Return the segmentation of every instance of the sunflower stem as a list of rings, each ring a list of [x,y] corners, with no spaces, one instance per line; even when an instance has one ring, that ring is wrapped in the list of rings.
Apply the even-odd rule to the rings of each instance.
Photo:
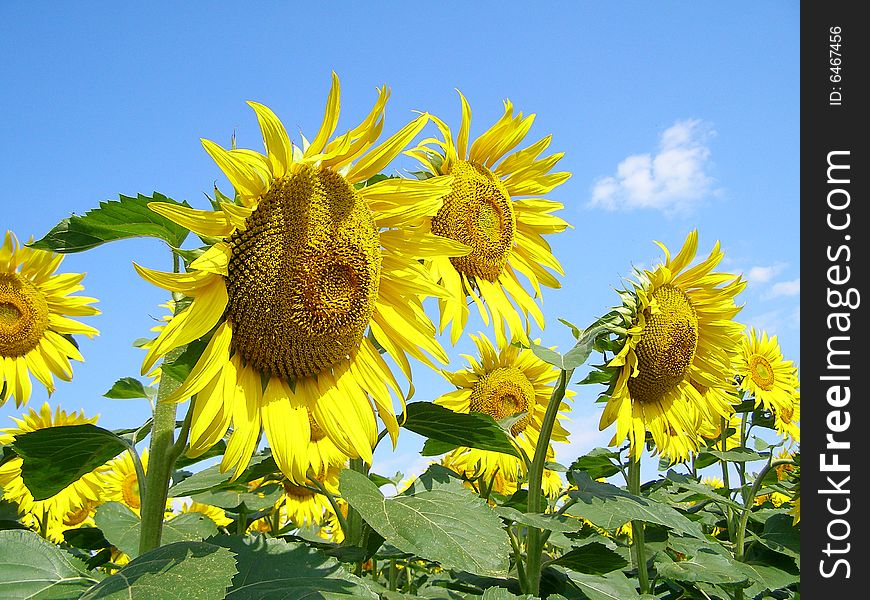
[[[734,541],[735,531],[734,514],[730,507],[725,506],[724,511],[730,540]],[[720,420],[720,444],[722,453],[727,452],[727,428],[728,422],[723,416]],[[723,476],[723,482],[724,488],[727,492],[729,500],[731,498],[731,491],[729,479],[728,461],[724,459],[720,459]]]
[[[335,514],[346,540],[347,539],[349,530],[349,528],[347,520],[343,514],[334,495],[327,489],[323,483],[316,479],[312,478],[310,480],[314,483],[317,488],[318,492],[326,497]]]
[[[573,373],[573,369],[568,370],[562,369],[549,401],[541,426],[541,430],[529,471],[528,482],[529,487],[528,491],[527,512],[531,514],[541,513],[543,509],[541,505],[542,481],[551,437],[557,415],[566,391],[567,383]],[[527,548],[526,568],[527,588],[523,592],[538,595],[539,593],[544,542],[542,529],[529,527],[527,531]]]
[[[746,498],[741,516],[737,527],[735,549],[735,560],[743,562],[745,558],[744,546],[745,534],[749,518],[756,494],[761,486],[766,475],[771,469],[781,465],[789,464],[793,464],[793,460],[789,458],[771,460],[761,471],[756,478]]]
[[[645,595],[649,590],[649,579],[645,549],[643,521],[638,520],[631,521],[632,531],[632,538],[635,548],[635,554],[638,572],[638,578],[640,586],[640,593]],[[640,460],[631,459],[629,465],[629,492],[636,496],[640,496],[640,489],[641,469]]]

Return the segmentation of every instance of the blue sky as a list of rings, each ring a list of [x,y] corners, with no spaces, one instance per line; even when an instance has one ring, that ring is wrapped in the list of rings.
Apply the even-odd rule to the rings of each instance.
[[[575,227],[549,239],[566,270],[562,288],[544,293],[545,343],[567,349],[573,339],[556,317],[585,325],[617,302],[613,291],[634,265],[652,267],[662,256],[653,239],[677,250],[690,229],[699,228],[701,253],[720,240],[726,253],[725,268],[748,276],[741,319],[778,335],[786,357],[799,362],[799,7],[795,2],[675,3],[472,3],[444,1],[415,8],[411,3],[250,3],[152,3],[137,7],[106,3],[0,3],[0,172],[4,184],[0,229],[11,229],[21,238],[40,237],[69,213],[82,214],[102,200],[156,191],[204,209],[213,181],[229,190],[219,171],[199,145],[201,136],[226,144],[235,131],[240,147],[261,149],[261,137],[246,99],[270,105],[293,135],[313,132],[319,126],[332,69],[342,78],[342,130],[354,125],[372,106],[377,85],[391,86],[385,133],[396,131],[419,110],[430,111],[456,126],[460,117],[456,87],[466,95],[473,109],[472,136],[478,135],[500,116],[504,97],[524,112],[538,114],[528,141],[553,133],[552,150],[566,153],[559,166],[574,176],[549,196],[566,204],[562,216]],[[101,331],[99,338],[79,341],[87,363],[75,365],[75,381],[60,385],[50,402],[100,415],[100,425],[111,428],[135,425],[149,416],[147,405],[101,397],[117,378],[137,374],[142,355],[130,342],[146,334],[165,296],[135,275],[130,262],[169,270],[170,253],[155,240],[129,240],[65,258],[61,270],[86,272],[86,294],[98,297],[103,315],[87,320]],[[597,389],[582,387],[573,404],[571,447],[556,451],[563,463],[610,439],[611,432],[598,432]],[[418,469],[421,439],[404,431],[397,452],[379,447],[374,469],[388,474]],[[446,383],[420,364],[415,367],[416,399],[429,400],[448,390]],[[457,370],[471,347],[464,339],[450,353]],[[0,409],[0,424],[19,413],[11,402]],[[30,404],[38,408],[47,394],[37,389]],[[413,168],[411,161],[398,161],[390,170]]]

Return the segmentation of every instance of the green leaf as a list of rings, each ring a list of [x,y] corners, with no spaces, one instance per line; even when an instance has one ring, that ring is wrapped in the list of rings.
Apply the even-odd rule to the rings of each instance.
[[[189,466],[214,457],[223,456],[226,450],[226,442],[222,439],[221,439],[207,451],[195,457],[189,457],[186,455],[182,455],[175,463],[174,467],[177,471],[183,469]]]
[[[553,562],[577,572],[593,575],[602,575],[625,567],[628,563],[623,557],[599,542],[593,542],[573,549],[561,556]]]
[[[765,521],[763,532],[758,540],[763,544],[772,550],[785,554],[794,558],[800,558],[800,528],[793,525],[793,516],[782,513],[778,513],[773,515]]]
[[[363,585],[360,579],[346,571],[339,561],[301,543],[289,543],[279,539],[261,537],[218,536],[210,539],[210,543],[219,545],[235,554],[238,570],[226,595],[226,600],[266,600],[277,598],[284,600],[337,600],[343,598],[365,598],[377,600],[378,596]]]
[[[0,531],[0,597],[40,600],[75,598],[99,580],[93,574],[88,574],[83,563],[55,545],[48,542],[32,531],[12,530]]]
[[[506,506],[499,506],[494,508],[495,512],[501,517],[506,520],[541,529],[557,532],[575,532],[579,530],[583,527],[583,523],[575,519],[570,519],[565,517],[548,514],[542,514],[524,513],[514,508]]]
[[[102,530],[105,537],[110,543],[132,558],[137,557],[139,552],[140,522],[139,517],[124,505],[116,502],[109,502],[98,507],[94,519],[98,528]],[[179,515],[163,524],[162,544],[185,541],[198,541],[217,533],[217,527],[212,520],[200,513],[192,512]]]
[[[110,390],[105,393],[104,397],[115,399],[128,399],[151,398],[157,393],[153,388],[146,388],[139,380],[132,377],[124,377],[115,382]]]
[[[439,405],[428,402],[415,402],[407,405],[403,427],[425,437],[458,446],[462,446],[504,453],[521,458],[518,452],[508,436],[491,416],[481,413],[457,413]]]
[[[613,462],[619,460],[620,454],[605,448],[599,448],[594,449],[585,455],[578,458],[573,462],[569,468],[570,471],[578,470],[587,472],[590,478],[595,479],[606,477],[619,473],[620,467]]]
[[[715,450],[707,451],[712,455],[722,460],[730,462],[749,462],[761,460],[765,460],[769,457],[769,453],[763,454],[744,447],[737,447],[724,452]]]
[[[614,572],[603,576],[567,571],[568,576],[574,585],[578,588],[591,600],[628,600],[640,598],[632,581],[620,572]]]
[[[751,573],[747,573],[742,564],[738,563],[730,558],[703,548],[693,556],[676,562],[661,554],[657,555],[657,569],[660,577],[669,578],[691,583],[702,582],[716,584],[739,584],[745,582],[751,578]]]
[[[219,464],[214,466],[204,469],[186,478],[178,484],[174,485],[170,488],[168,493],[169,497],[179,497],[190,496],[220,487],[228,483],[232,477],[232,473],[221,473]]]
[[[439,456],[447,453],[459,447],[459,444],[444,442],[434,439],[426,439],[420,452],[421,456],[427,457],[430,456]]]
[[[532,342],[529,347],[538,358],[565,371],[572,371],[586,362],[593,351],[598,338],[606,335],[612,331],[613,323],[600,319],[583,332],[574,332],[578,342],[568,351],[563,356],[556,351]],[[572,329],[577,328],[571,325]]]
[[[497,576],[506,574],[508,567],[508,556],[511,550],[509,542],[500,520],[484,501],[465,488],[442,487],[410,496],[399,496],[387,499],[367,477],[350,470],[342,470],[340,478],[340,489],[345,500],[362,515],[363,519],[389,543],[404,551],[426,559],[441,563],[445,568],[454,568],[480,574]]]
[[[587,519],[600,527],[610,530],[616,529],[631,520],[639,520],[658,524],[683,534],[704,539],[704,535],[699,525],[688,518],[671,506],[645,498],[635,496],[610,484],[593,481],[586,472],[575,471],[570,474],[578,489],[570,492],[570,496],[579,501],[567,510],[568,514]]]
[[[133,560],[118,572],[108,577],[81,596],[80,600],[163,600],[169,597],[190,600],[214,600],[223,597],[237,571],[234,556],[228,549],[209,543],[187,541],[167,544],[146,553]]]
[[[64,541],[74,547],[89,550],[99,550],[111,546],[100,529],[95,527],[77,527],[72,529],[68,529],[63,532]]]
[[[445,486],[455,489],[462,486],[462,481],[459,475],[446,467],[438,464],[432,464],[419,476],[413,481],[402,494],[408,496],[414,495],[423,491],[430,491]]]
[[[210,490],[192,496],[193,501],[214,506],[237,513],[242,508],[247,514],[273,507],[280,498],[283,491],[280,486],[275,486],[275,489],[265,493],[261,496],[257,493],[248,492],[247,488]]]
[[[62,253],[79,252],[90,249],[107,242],[127,238],[148,236],[165,240],[170,246],[180,247],[188,233],[188,230],[148,209],[147,204],[151,202],[161,202],[179,205],[176,201],[155,192],[152,198],[140,194],[135,197],[120,195],[120,201],[101,201],[98,208],[91,210],[82,216],[73,215],[63,220],[41,239],[33,243],[30,247]]]
[[[36,500],[44,500],[53,496],[75,481],[118,455],[126,449],[125,443],[114,433],[91,424],[81,424],[40,429],[17,436],[12,445],[16,453],[23,459],[22,476],[25,484]]]

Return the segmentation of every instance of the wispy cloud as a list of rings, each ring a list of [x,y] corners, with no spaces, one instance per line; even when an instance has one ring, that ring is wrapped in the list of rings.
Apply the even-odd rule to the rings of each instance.
[[[615,175],[602,177],[595,182],[589,206],[613,210],[632,210],[642,208],[657,209],[669,215],[689,214],[699,202],[712,192],[714,181],[708,174],[710,163],[710,150],[707,143],[715,133],[710,125],[698,119],[677,121],[662,134],[656,152],[629,156],[617,165]]]
[[[782,272],[788,264],[785,263],[778,263],[768,266],[755,266],[751,268],[745,273],[745,277],[750,283],[757,284],[762,284],[767,283]]]
[[[793,280],[778,282],[772,285],[768,291],[763,296],[763,298],[768,299],[780,297],[790,297],[800,295],[800,277]]]

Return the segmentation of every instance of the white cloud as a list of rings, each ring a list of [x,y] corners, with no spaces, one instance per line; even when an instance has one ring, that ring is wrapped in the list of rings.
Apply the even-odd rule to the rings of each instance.
[[[745,277],[750,283],[757,284],[761,284],[766,283],[782,272],[787,265],[786,263],[777,263],[770,266],[755,266],[751,268],[745,273]]]
[[[712,192],[714,180],[706,173],[710,163],[710,151],[706,143],[715,133],[709,125],[698,119],[677,121],[661,135],[657,152],[629,156],[618,164],[615,175],[600,178],[594,183],[591,199],[587,206],[604,208],[608,210],[631,210],[639,208],[650,208],[659,210],[669,215],[689,213],[699,201]]]
[[[764,298],[767,299],[781,297],[785,296],[786,297],[796,296],[800,294],[800,278],[792,280],[778,282],[772,285],[770,289],[764,294]]]

